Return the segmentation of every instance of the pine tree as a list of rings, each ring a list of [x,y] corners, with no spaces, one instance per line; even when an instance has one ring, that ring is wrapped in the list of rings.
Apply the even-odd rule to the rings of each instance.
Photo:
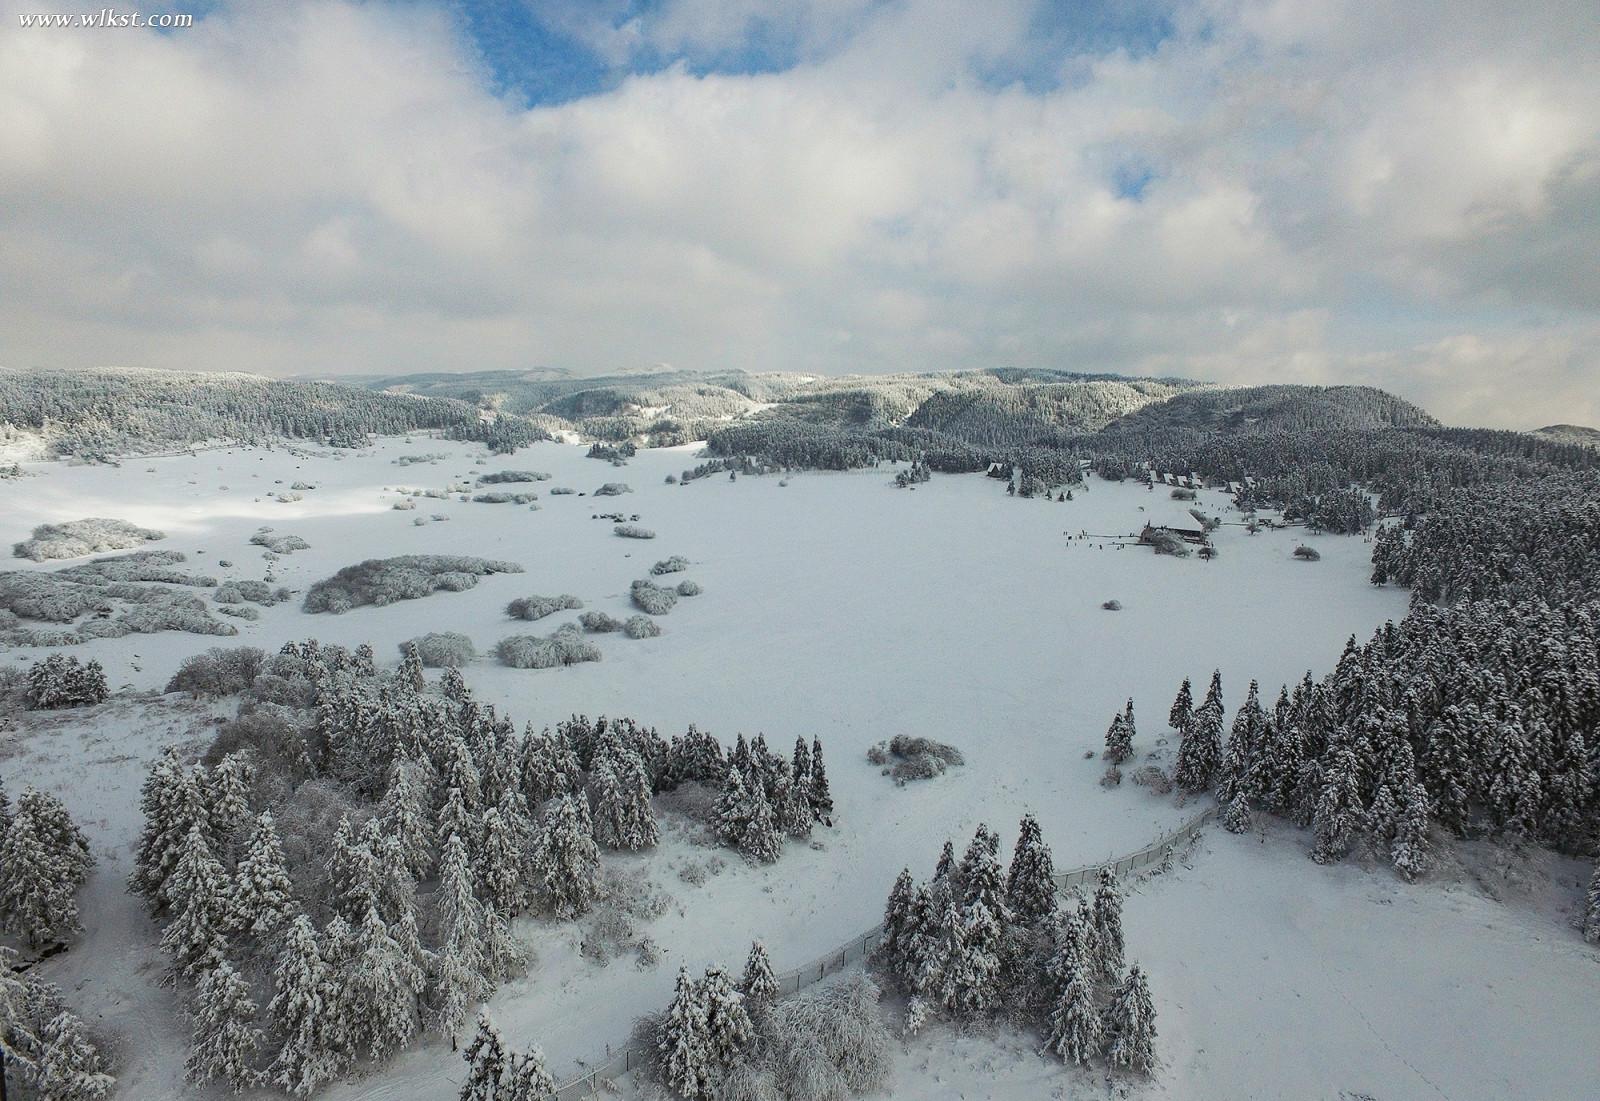
[[[1129,968],[1126,976],[1117,989],[1107,1014],[1107,1025],[1112,1038],[1108,1051],[1108,1059],[1113,1065],[1144,1074],[1150,1074],[1155,1064],[1154,1041],[1156,1035],[1154,1006],[1144,974],[1135,962]]]
[[[450,786],[438,814],[436,825],[436,836],[442,860],[442,850],[450,837],[454,836],[461,840],[470,856],[476,856],[481,844],[482,817],[470,809],[460,787]]]
[[[442,947],[438,954],[437,1019],[442,1031],[452,1038],[465,1022],[469,1007],[488,993],[484,976],[488,966],[483,953],[483,912],[477,898],[465,845],[456,834],[446,840],[441,859],[441,879],[438,896]]]
[[[679,969],[674,996],[661,1027],[658,1044],[662,1077],[667,1087],[689,1101],[706,1096],[714,1067],[709,1044],[708,1027],[698,990],[685,967]]]
[[[769,1005],[776,1000],[780,992],[767,951],[760,939],[752,943],[739,987],[746,1000],[746,1004],[753,1008]]]
[[[1204,702],[1194,713],[1181,738],[1173,780],[1181,787],[1192,792],[1208,791],[1215,782],[1222,755],[1222,712],[1220,678],[1220,673],[1214,674],[1211,687]]]
[[[244,978],[225,960],[202,976],[198,988],[192,1039],[192,1050],[185,1063],[188,1080],[196,1085],[221,1078],[235,1094],[257,1083],[260,1077],[255,1065],[263,1035],[255,1023],[257,1009]]]
[[[706,1045],[709,1058],[718,1070],[726,1070],[741,1061],[753,1037],[753,1026],[742,995],[722,968],[714,966],[707,969],[695,992],[703,1011],[706,1027]]]
[[[1091,903],[1091,926],[1096,957],[1095,962],[1096,978],[1103,985],[1108,987],[1115,983],[1123,968],[1125,941],[1122,925],[1122,899],[1114,873],[1108,865],[1099,869],[1097,887]]]
[[[1193,709],[1191,681],[1187,676],[1184,680],[1169,712],[1169,724],[1172,729],[1180,734],[1184,733],[1187,729],[1192,716]]]
[[[378,889],[380,874],[376,853],[359,840],[349,815],[345,814],[341,818],[334,835],[326,863],[331,905],[335,913],[353,927],[363,919],[368,908],[379,904]]]
[[[1400,790],[1397,826],[1394,830],[1391,857],[1394,866],[1406,880],[1413,880],[1426,871],[1429,861],[1429,798],[1420,782],[1413,773],[1405,779]]]
[[[502,1038],[497,1028],[486,1014],[480,1013],[477,1019],[477,1029],[474,1038],[462,1054],[468,1065],[468,1072],[459,1094],[460,1101],[501,1101],[501,1086],[510,1076],[511,1062]]]
[[[825,819],[832,814],[834,807],[823,759],[822,748],[819,738],[813,737],[809,767],[810,785],[808,795],[812,809],[819,819]]]
[[[369,907],[361,925],[355,930],[350,965],[345,969],[341,998],[344,1019],[353,1026],[352,1047],[364,1047],[373,1059],[382,1059],[393,1050],[406,1046],[416,1029],[416,998],[425,982],[416,962],[391,934],[374,907]]]
[[[1096,997],[1093,961],[1093,935],[1081,911],[1076,911],[1061,923],[1060,936],[1049,969],[1056,983],[1055,1001],[1047,1036],[1047,1047],[1070,1062],[1083,1065],[1099,1052],[1103,1038],[1103,1024]]]
[[[272,814],[264,811],[256,820],[243,858],[236,869],[225,928],[258,938],[269,937],[293,918],[296,908],[292,886]]]
[[[598,893],[600,864],[599,851],[574,796],[562,796],[545,815],[535,869],[546,906],[559,918],[570,919],[587,911]]]
[[[535,1046],[516,1059],[509,1078],[505,1080],[498,1101],[545,1101],[557,1091],[557,1083],[547,1068],[542,1050]]]
[[[744,776],[734,764],[727,767],[723,786],[713,809],[713,824],[716,835],[723,844],[736,849],[742,844],[744,835],[753,816],[754,810]]]
[[[1125,717],[1121,711],[1114,715],[1105,737],[1105,749],[1102,756],[1114,764],[1122,763],[1132,757],[1132,734],[1127,727]]]
[[[16,809],[0,840],[0,923],[9,931],[24,935],[31,947],[46,939],[82,930],[75,893],[86,881],[94,862],[86,839],[61,802],[52,795],[27,788],[19,798]]]
[[[416,880],[426,879],[434,869],[432,845],[423,799],[424,789],[417,776],[420,766],[408,761],[397,761],[392,770],[390,783],[382,804],[381,817],[386,833],[398,840],[405,865]]]
[[[910,974],[905,965],[907,946],[918,917],[914,909],[915,887],[908,868],[903,868],[897,877],[885,904],[882,937],[876,950],[878,955],[890,973],[909,980]]]
[[[1005,900],[1010,913],[1023,924],[1037,926],[1045,921],[1055,912],[1056,900],[1052,852],[1044,842],[1038,822],[1030,813],[1020,820],[1019,834],[1006,880]]]
[[[1235,834],[1241,834],[1249,831],[1252,824],[1252,815],[1249,800],[1243,789],[1237,789],[1231,800],[1226,803],[1220,821],[1225,830]]]
[[[1317,863],[1331,863],[1341,860],[1348,848],[1351,835],[1362,814],[1357,758],[1347,743],[1341,742],[1330,748],[1322,786],[1317,798],[1313,827],[1315,835],[1313,858]]]
[[[229,843],[251,818],[248,796],[249,770],[242,756],[238,754],[230,754],[206,773],[202,782],[202,793],[206,806],[209,838],[215,842],[218,852],[225,854],[231,851]]]
[[[1600,864],[1597,864],[1588,888],[1581,928],[1585,940],[1589,943],[1600,943]]]
[[[490,807],[483,815],[484,840],[477,864],[477,881],[486,901],[504,912],[517,913],[526,909],[529,893],[525,879],[525,867],[527,842],[516,825],[507,823],[498,807]]]
[[[224,932],[229,920],[231,893],[225,872],[212,854],[199,824],[192,826],[183,853],[166,886],[173,905],[173,917],[160,938],[162,947],[172,958],[175,973],[182,978],[192,980],[216,967],[226,958],[227,944]]]
[[[147,897],[153,913],[159,913],[169,902],[164,886],[180,858],[191,827],[209,828],[209,817],[195,777],[181,765],[176,746],[168,746],[152,765],[140,791],[144,825],[129,882],[130,889]]]
[[[36,1064],[35,1083],[41,1101],[98,1101],[109,1096],[116,1080],[102,1070],[99,1054],[85,1035],[81,1019],[69,1012],[61,1010],[51,1018],[39,1035],[40,1051]]]
[[[948,838],[944,843],[933,874],[933,880],[944,880],[950,882],[954,887],[956,876],[955,858],[953,844]]]
[[[803,736],[797,736],[791,759],[791,773],[797,788],[808,791],[810,782],[811,760],[809,748]]]
[[[771,806],[758,783],[751,786],[749,796],[751,811],[749,821],[740,840],[739,851],[749,860],[759,863],[773,863],[780,858],[782,847],[782,835],[778,832]]]
[[[397,681],[416,695],[420,695],[426,690],[426,682],[424,668],[420,655],[414,643],[408,641],[402,645],[403,656],[401,665],[397,673]]]
[[[334,1005],[332,982],[314,929],[308,917],[300,913],[290,925],[275,971],[275,993],[267,1012],[277,1034],[282,1037],[282,1045],[271,1067],[272,1081],[287,1091],[304,1096],[338,1075],[343,1064],[330,1035]]]

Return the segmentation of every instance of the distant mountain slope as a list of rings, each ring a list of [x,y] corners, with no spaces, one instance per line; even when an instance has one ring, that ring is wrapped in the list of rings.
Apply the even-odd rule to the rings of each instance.
[[[1192,389],[1175,395],[1169,401],[1148,405],[1115,422],[1111,429],[1132,431],[1182,428],[1205,432],[1244,432],[1431,427],[1439,423],[1419,407],[1384,391],[1365,386],[1339,386],[1269,385],[1248,387]]]
[[[395,434],[418,429],[431,429],[504,446],[531,441],[538,434],[530,423],[483,417],[474,405],[452,398],[402,396],[334,383],[281,380],[243,374],[113,368],[59,372],[0,370],[0,442],[46,454],[102,457],[183,446],[213,440],[253,440],[276,437],[324,440],[343,447],[364,442],[367,434]]]
[[[1557,442],[1579,444],[1591,447],[1600,447],[1600,430],[1592,427],[1564,424],[1557,424],[1544,427],[1533,431],[1532,435]]]

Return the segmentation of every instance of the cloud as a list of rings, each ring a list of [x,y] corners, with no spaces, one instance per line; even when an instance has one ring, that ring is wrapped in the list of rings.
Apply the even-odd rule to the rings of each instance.
[[[1442,8],[1274,0],[1190,0],[1150,16],[1155,31],[1122,45],[1100,33],[1040,35],[1046,8],[1029,0],[818,0],[775,8],[739,0],[535,6],[543,19],[614,71],[603,90],[530,107],[495,91],[478,51],[448,7],[324,3],[224,6],[184,31],[22,31],[14,14],[39,4],[0,2],[0,365],[112,363],[272,372],[377,372],[552,365],[595,371],[652,364],[834,372],[1028,365],[1169,373],[1231,381],[1366,381],[1418,399],[1444,418],[1512,426],[1600,417],[1590,396],[1600,360],[1600,41],[1578,32],[1593,11],[1561,0],[1524,10],[1473,0]]]

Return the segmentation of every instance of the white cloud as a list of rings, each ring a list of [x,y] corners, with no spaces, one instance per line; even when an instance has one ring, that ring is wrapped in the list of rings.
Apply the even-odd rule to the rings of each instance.
[[[624,78],[607,92],[526,111],[489,93],[473,53],[444,14],[424,7],[326,4],[239,7],[164,37],[129,31],[30,33],[15,26],[19,0],[0,3],[0,364],[116,363],[274,371],[400,371],[554,364],[592,371],[653,364],[840,372],[1022,364],[1183,374],[1232,381],[1367,381],[1419,399],[1444,417],[1514,425],[1600,417],[1590,396],[1600,361],[1600,41],[1581,32],[1593,9],[1565,1],[1516,10],[1476,0],[1443,7],[1197,0],[1174,12],[1177,33],[1154,50],[1060,59],[1061,85],[1046,92],[981,79],[999,60],[1028,54],[1030,2],[824,0],[775,9],[743,0],[675,0],[632,20],[603,5],[547,8],[619,66],[646,50],[704,63],[756,34],[782,34],[799,60],[784,72],[700,75],[684,65]],[[1118,192],[1125,173],[1150,176],[1139,198]]]

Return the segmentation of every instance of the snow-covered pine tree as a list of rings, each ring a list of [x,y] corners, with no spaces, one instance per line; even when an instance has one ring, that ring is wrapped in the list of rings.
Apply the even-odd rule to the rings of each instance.
[[[344,970],[340,992],[341,1016],[351,1025],[351,1048],[364,1048],[373,1059],[382,1059],[395,1049],[405,1047],[417,1029],[416,999],[425,982],[416,961],[390,933],[375,907],[369,906],[360,926],[354,929],[350,962]]]
[[[906,953],[908,941],[918,917],[914,908],[916,896],[915,887],[908,868],[903,868],[897,877],[885,904],[882,937],[876,949],[877,954],[890,973],[909,983],[911,973],[906,966]]]
[[[269,811],[264,811],[255,820],[243,857],[235,869],[225,929],[259,939],[269,937],[291,920],[297,908],[290,879],[273,817]]]
[[[1099,869],[1097,886],[1091,903],[1091,918],[1095,956],[1095,976],[1102,986],[1108,988],[1115,983],[1122,972],[1125,948],[1125,941],[1122,923],[1122,899],[1114,873],[1108,865]]]
[[[200,978],[194,1012],[191,1051],[184,1064],[189,1082],[199,1085],[219,1078],[236,1094],[260,1081],[256,1063],[263,1036],[256,1024],[257,1008],[245,979],[226,961],[222,961]]]
[[[1190,679],[1186,677],[1183,682],[1172,706],[1169,711],[1169,726],[1180,735],[1187,730],[1193,711],[1192,688]]]
[[[1430,844],[1428,835],[1430,823],[1430,802],[1425,789],[1414,773],[1403,779],[1398,797],[1397,820],[1390,853],[1393,864],[1403,877],[1409,881],[1424,873],[1428,867]]]
[[[486,1014],[479,1013],[475,1037],[464,1051],[463,1056],[469,1067],[459,1094],[459,1101],[501,1101],[501,1090],[510,1073],[511,1065],[510,1058],[498,1029]]]
[[[330,905],[334,912],[353,927],[363,919],[368,908],[379,904],[378,887],[380,876],[377,855],[359,839],[349,814],[341,816],[334,835],[326,863]]]
[[[169,903],[164,884],[178,863],[191,827],[209,828],[209,818],[199,786],[193,774],[182,766],[176,746],[168,745],[152,765],[141,788],[144,825],[129,882],[130,889],[144,896],[149,902],[153,913],[159,913]]]
[[[820,738],[814,736],[811,749],[809,773],[810,781],[808,796],[813,811],[819,819],[827,820],[833,811],[834,805],[824,763]]]
[[[954,889],[957,875],[953,842],[947,839],[944,843],[932,877],[935,880],[944,880],[950,883]]]
[[[739,850],[748,860],[759,863],[772,863],[778,860],[782,852],[783,837],[778,831],[771,806],[757,778],[750,786],[749,793],[751,816],[740,840]]]
[[[16,808],[0,842],[0,923],[9,931],[25,936],[30,947],[50,938],[81,931],[75,892],[87,879],[94,862],[84,834],[72,820],[64,805],[52,795],[26,788],[18,800]]]
[[[1126,702],[1123,714],[1123,722],[1130,744],[1137,736],[1133,698],[1129,697]]]
[[[99,1053],[85,1034],[82,1021],[72,1012],[61,1011],[51,1018],[39,1035],[40,1051],[35,1067],[34,1082],[40,1101],[99,1101],[109,1096],[115,1084],[114,1078],[103,1071]]]
[[[1025,814],[1019,823],[1019,834],[1008,871],[1005,892],[1005,901],[1014,918],[1025,925],[1036,926],[1047,920],[1055,911],[1056,901],[1052,852],[1044,842],[1040,826],[1032,814]]]
[[[1127,727],[1124,714],[1120,711],[1114,715],[1105,736],[1105,748],[1101,756],[1115,765],[1128,760],[1132,755],[1132,735]]]
[[[1195,711],[1181,738],[1173,780],[1181,787],[1192,792],[1208,791],[1215,782],[1222,755],[1222,707],[1220,697],[1220,673],[1213,676],[1211,689],[1202,705]]]
[[[791,758],[791,774],[797,787],[808,792],[810,781],[811,760],[809,748],[803,736],[797,736],[794,749]]]
[[[456,836],[461,840],[470,856],[475,857],[481,846],[482,819],[480,814],[470,809],[460,788],[452,786],[448,789],[437,816],[436,825],[436,837],[442,860],[442,850],[449,837]]]
[[[421,695],[426,689],[426,682],[424,668],[421,657],[415,644],[409,641],[402,645],[403,656],[401,664],[396,674],[397,682],[407,688],[415,695]]]
[[[946,1006],[957,1012],[967,1014],[985,1012],[996,1005],[1001,994],[999,978],[1005,962],[1005,924],[981,897],[961,909],[958,919],[961,924],[960,953],[947,964],[943,974]]]
[[[498,807],[490,807],[483,815],[483,841],[476,864],[476,879],[486,902],[503,911],[515,913],[526,909],[529,893],[525,878],[527,854],[526,838],[517,835],[518,831],[506,822]]]
[[[629,749],[620,754],[614,766],[622,798],[619,847],[628,851],[635,851],[655,845],[659,839],[659,829],[651,800],[652,782],[644,760],[637,751]]]
[[[1154,1042],[1156,1035],[1155,1010],[1144,973],[1137,963],[1133,963],[1112,998],[1106,1021],[1111,1039],[1107,1054],[1111,1065],[1148,1075],[1155,1066]]]
[[[465,1022],[470,1007],[488,993],[484,976],[488,965],[484,957],[482,908],[477,899],[466,847],[460,837],[453,834],[445,842],[441,859],[441,879],[438,895],[441,946],[437,954],[436,1019],[441,1030],[450,1036],[454,1046],[456,1034]]]
[[[956,879],[960,889],[957,894],[958,903],[965,908],[981,901],[1003,923],[1009,919],[1004,902],[1004,879],[999,858],[999,839],[984,822],[977,826],[973,838],[963,856]]]
[[[387,924],[392,925],[399,920],[402,914],[415,908],[416,882],[406,863],[400,838],[387,832],[381,819],[371,817],[361,830],[361,845],[375,857],[369,868],[374,876],[365,893],[376,899],[379,914]]]
[[[540,842],[534,868],[546,906],[559,918],[570,919],[587,911],[598,893],[600,864],[598,847],[574,796],[564,795],[554,802],[543,819]]]
[[[182,855],[167,884],[173,915],[161,938],[162,948],[171,956],[175,975],[192,981],[220,964],[227,956],[227,943],[224,931],[229,921],[231,892],[226,873],[213,855],[200,825],[192,826]]]
[[[1235,834],[1241,834],[1249,831],[1252,824],[1252,814],[1248,797],[1242,788],[1236,788],[1233,797],[1224,806],[1220,821],[1225,830]]]
[[[392,768],[389,786],[385,794],[380,815],[386,833],[397,840],[408,871],[418,881],[427,878],[434,869],[432,842],[424,800],[425,787],[419,776],[422,766],[406,760],[397,760]]]
[[[808,801],[802,788],[796,784],[791,770],[786,765],[780,772],[772,801],[775,825],[780,833],[800,840],[810,836],[814,820]]]
[[[515,1059],[510,1075],[503,1083],[498,1101],[544,1101],[556,1092],[557,1084],[547,1068],[544,1055],[540,1048],[534,1047]]]
[[[1581,930],[1586,943],[1600,943],[1600,863],[1597,864],[1588,887],[1581,924]]]
[[[250,779],[249,769],[242,755],[235,753],[228,755],[206,772],[200,781],[209,824],[208,835],[213,842],[220,858],[229,856],[233,840],[252,819],[249,804],[248,791]]]
[[[483,919],[485,975],[486,982],[491,990],[511,976],[523,961],[523,955],[506,919],[494,906],[485,906]]]
[[[661,1073],[664,1083],[687,1101],[695,1101],[705,1095],[715,1066],[710,1051],[707,1022],[697,987],[685,967],[680,967],[673,997],[661,1026],[658,1042]]]
[[[722,789],[714,806],[713,817],[714,830],[719,840],[726,846],[737,849],[741,845],[754,813],[751,797],[746,784],[744,774],[734,765],[730,764],[727,768]]]
[[[1047,1037],[1047,1047],[1070,1062],[1082,1065],[1100,1051],[1103,1039],[1103,1022],[1096,998],[1093,960],[1093,934],[1080,910],[1074,910],[1060,925],[1061,935],[1049,969],[1057,984]]]
[[[711,966],[695,988],[706,1022],[706,1045],[709,1058],[717,1071],[724,1072],[742,1061],[754,1034],[754,1028],[742,995],[721,967]]]
[[[291,922],[274,974],[275,992],[267,1013],[282,1044],[270,1068],[271,1080],[280,1087],[301,1097],[338,1075],[344,1063],[329,1035],[335,1006],[334,990],[316,933],[308,916],[300,914]]]
[[[1312,858],[1319,864],[1332,863],[1342,859],[1349,846],[1350,839],[1362,816],[1357,758],[1348,743],[1342,740],[1330,746],[1323,772],[1322,786],[1316,800],[1313,824],[1315,843]]]
[[[779,990],[769,956],[762,941],[757,940],[752,943],[739,987],[746,1000],[746,1004],[753,1008],[769,1005],[778,998]]]

